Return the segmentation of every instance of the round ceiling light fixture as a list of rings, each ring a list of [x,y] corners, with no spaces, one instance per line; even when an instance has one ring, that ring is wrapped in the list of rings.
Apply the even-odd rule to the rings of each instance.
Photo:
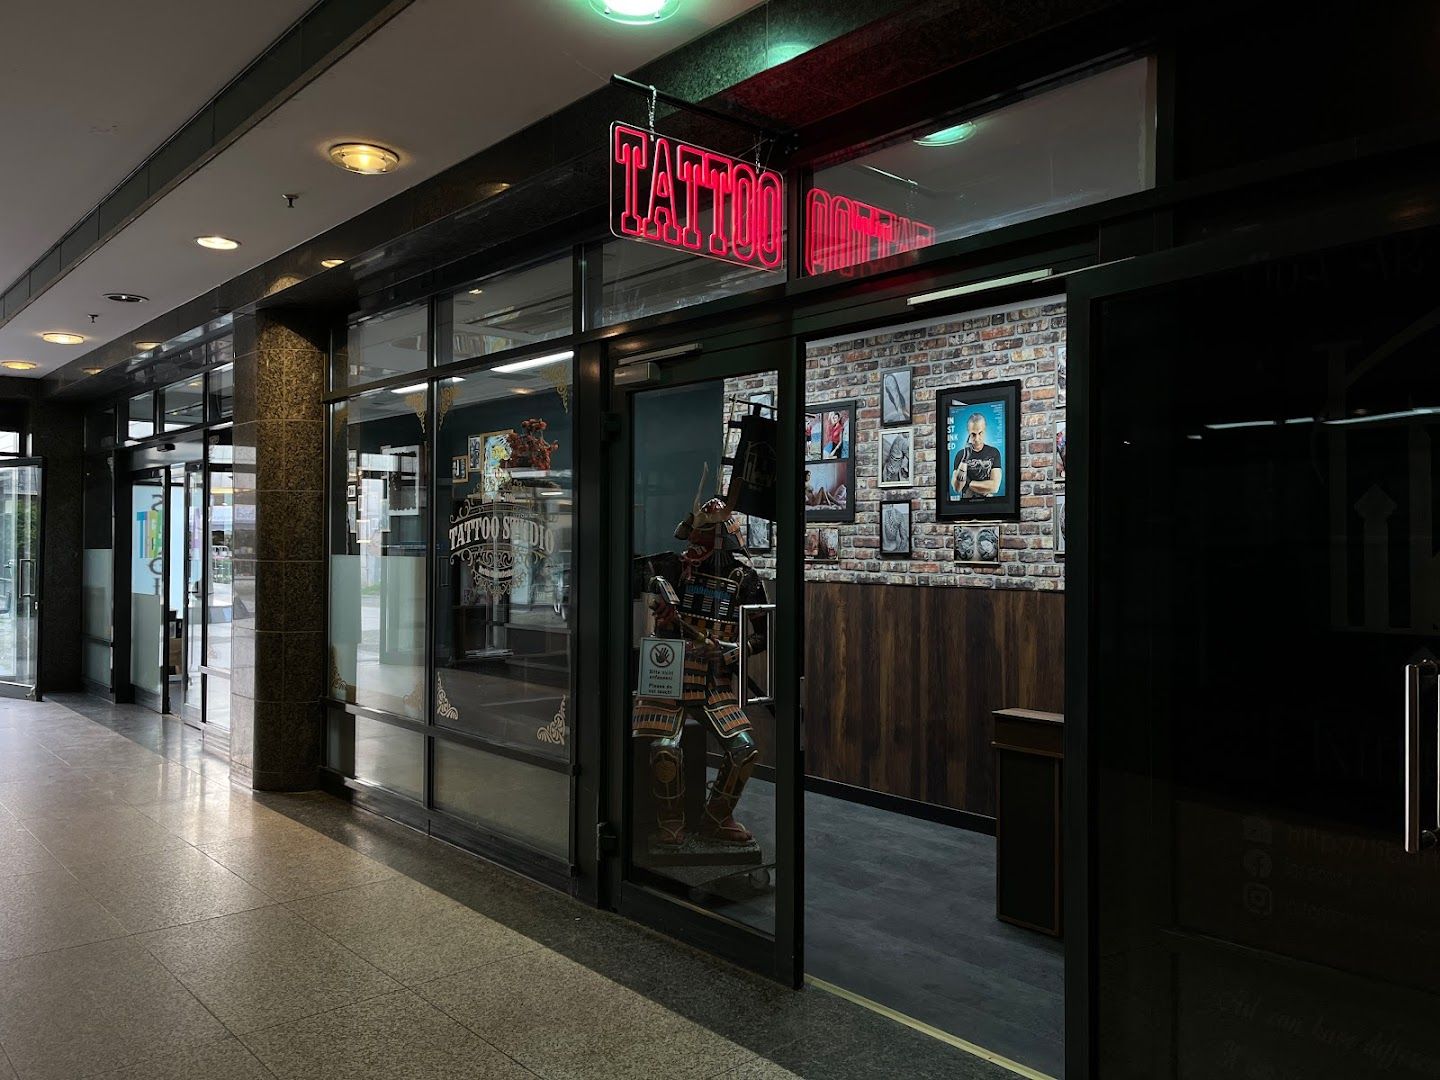
[[[236,249],[241,245],[238,241],[219,235],[196,236],[195,241],[198,245],[211,250],[227,251]]]
[[[400,157],[394,150],[374,144],[346,142],[330,146],[328,153],[330,160],[338,167],[360,175],[382,175],[394,171],[400,165]]]
[[[133,343],[135,348],[142,351],[149,351],[160,347],[162,343],[157,341],[138,341]]]
[[[148,297],[142,295],[124,292],[111,292],[104,294],[105,298],[113,302],[128,304],[142,303],[148,301]]]
[[[340,266],[346,260],[335,258],[321,260],[321,266],[326,269],[331,269]]]
[[[680,0],[590,0],[591,7],[604,17],[612,21],[627,25],[646,25],[671,17],[680,6]]]
[[[54,331],[41,333],[41,338],[48,343],[66,345],[81,345],[85,340],[84,336],[70,332]]]
[[[925,136],[913,140],[915,144],[924,147],[939,147],[955,145],[967,140],[974,134],[976,127],[975,122],[963,122],[933,132]]]
[[[8,360],[0,363],[0,367],[11,370],[18,371],[29,371],[35,369],[38,365],[33,362],[22,360]]]

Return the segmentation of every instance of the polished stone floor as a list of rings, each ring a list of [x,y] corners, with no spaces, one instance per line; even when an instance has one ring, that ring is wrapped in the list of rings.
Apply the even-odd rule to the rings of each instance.
[[[788,991],[323,794],[253,796],[231,788],[224,761],[206,752],[194,732],[139,710],[68,696],[42,703],[0,702],[0,1079],[108,1077],[142,1080],[177,1078],[590,1078],[944,1078],[999,1080],[1011,1074],[821,990]]]

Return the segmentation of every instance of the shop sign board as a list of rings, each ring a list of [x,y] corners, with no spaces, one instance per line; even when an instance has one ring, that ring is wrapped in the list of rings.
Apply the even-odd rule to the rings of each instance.
[[[778,271],[784,260],[785,208],[784,183],[780,172],[637,127],[614,122],[610,134],[610,229],[614,235],[752,268]]]
[[[538,564],[545,562],[554,550],[554,532],[533,508],[506,500],[466,499],[451,517],[448,536],[452,559],[468,567],[476,586],[497,594],[508,592],[515,584],[527,581]]]
[[[936,239],[934,226],[869,203],[817,188],[810,189],[806,201],[806,223],[804,241],[805,272],[812,275],[841,270],[891,255],[933,245]]]
[[[682,639],[654,637],[646,637],[640,641],[640,667],[637,688],[637,696],[674,700],[681,700],[683,696],[683,677],[685,658],[685,645]]]

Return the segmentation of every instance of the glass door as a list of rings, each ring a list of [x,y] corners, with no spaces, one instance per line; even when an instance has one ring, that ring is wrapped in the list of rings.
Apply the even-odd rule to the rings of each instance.
[[[135,701],[163,712],[167,647],[166,568],[167,469],[135,474],[131,486],[130,631],[130,682]]]
[[[37,698],[39,635],[43,465],[37,460],[12,460],[0,465],[0,695]]]
[[[617,907],[687,939],[793,984],[799,972],[798,595],[798,445],[793,358],[738,350],[707,355],[702,361],[627,364],[615,379],[625,430],[611,481],[613,571],[612,669],[623,692],[610,713],[622,805],[612,807],[619,850],[613,862]]]
[[[230,724],[231,647],[234,612],[233,581],[233,539],[234,477],[229,464],[230,446],[211,447],[212,458],[222,458],[221,466],[209,472],[208,507],[205,523],[205,552],[208,563],[205,578],[205,655],[203,671],[205,676],[205,720],[208,725],[229,730]]]
[[[185,472],[183,577],[184,593],[181,695],[179,705],[182,719],[197,726],[204,718],[203,683],[205,616],[204,574],[206,559],[204,471],[202,464],[188,466]]]
[[[1437,837],[1437,659],[1440,655],[1440,304],[1440,236],[1423,232],[1243,264],[1239,244],[1207,267],[1181,252],[1086,275],[1072,325],[1071,568],[1088,630],[1088,658],[1072,670],[1070,710],[1088,727],[1093,1001],[1086,1075],[1108,1078],[1304,1077],[1308,1080],[1399,1080],[1440,1075],[1434,1018],[1440,1005],[1440,852]],[[1253,250],[1283,252],[1284,236],[1253,241]]]

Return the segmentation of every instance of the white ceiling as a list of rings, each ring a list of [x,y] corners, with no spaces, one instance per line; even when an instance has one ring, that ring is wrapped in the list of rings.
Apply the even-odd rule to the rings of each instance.
[[[148,0],[133,4],[86,0],[18,1],[6,6],[0,38],[0,135],[10,167],[0,171],[0,206],[17,211],[0,214],[0,291],[7,287],[207,101],[315,2],[304,0]]]
[[[761,0],[688,0],[677,15],[659,24],[630,28],[601,19],[581,0],[418,0],[201,169],[0,329],[0,359],[26,359],[41,365],[29,375],[45,376],[92,348],[125,335],[154,317],[350,218],[602,86],[612,72],[627,72],[733,18]],[[401,151],[404,167],[386,177],[348,175],[330,164],[323,151],[338,140],[376,141]],[[66,89],[71,127],[87,125],[88,110],[106,96],[99,83],[92,83],[86,95]],[[97,182],[36,246],[38,254],[105,193]],[[242,241],[240,250],[224,253],[200,249],[192,238],[214,232]],[[38,334],[56,328],[87,335],[83,347],[44,344]],[[200,88],[151,142],[157,146],[209,93]],[[148,304],[120,305],[102,299],[111,290],[148,295]],[[43,74],[33,96],[57,93],[65,73]],[[52,165],[40,158],[30,183],[54,182]],[[256,8],[280,9],[281,0],[252,0]],[[299,193],[295,209],[286,209],[283,193]],[[163,8],[184,8],[182,0],[164,0]],[[496,182],[521,182],[525,177],[496,176]],[[68,174],[78,166],[69,162],[57,171]],[[90,325],[89,312],[100,312],[100,322]],[[96,2],[85,7],[127,7]]]

